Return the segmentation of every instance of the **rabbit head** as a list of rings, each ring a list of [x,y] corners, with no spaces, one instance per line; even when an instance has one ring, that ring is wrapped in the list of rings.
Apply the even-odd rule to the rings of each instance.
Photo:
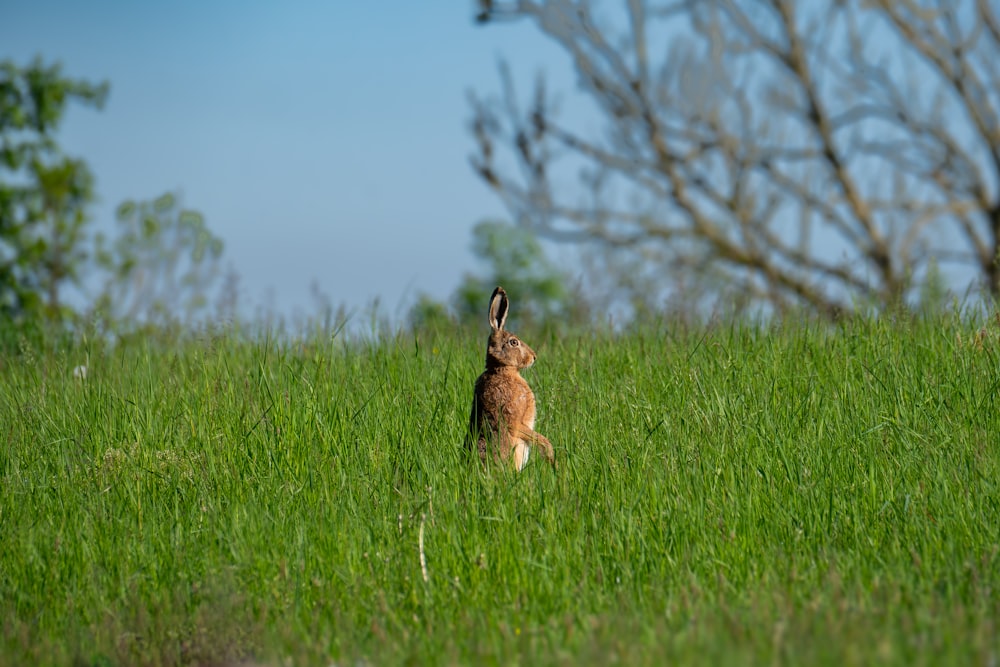
[[[487,344],[486,365],[487,369],[493,369],[501,367],[510,367],[518,369],[528,368],[533,364],[537,354],[514,334],[504,329],[509,307],[509,303],[506,293],[502,287],[497,287],[491,297],[489,309],[489,320],[491,331]]]

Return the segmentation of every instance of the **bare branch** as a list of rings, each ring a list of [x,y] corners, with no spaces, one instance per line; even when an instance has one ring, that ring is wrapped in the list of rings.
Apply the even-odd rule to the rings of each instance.
[[[480,2],[491,17],[525,17],[570,55],[582,94],[595,104],[601,132],[556,120],[541,80],[529,109],[521,110],[508,72],[501,70],[503,100],[499,105],[473,101],[474,169],[502,198],[520,222],[553,239],[594,241],[609,248],[632,248],[658,260],[664,278],[687,286],[694,276],[735,281],[732,288],[781,308],[802,303],[827,314],[847,310],[854,299],[883,305],[905,299],[915,277],[935,259],[969,263],[1000,295],[1000,127],[1000,25],[994,5],[984,0],[941,0],[929,8],[909,0],[826,0],[817,4],[778,0],[691,0],[658,4],[626,0],[623,13],[597,19],[589,1],[524,0],[504,3]],[[516,168],[500,170],[496,153],[501,150]],[[576,193],[566,185],[574,171],[581,187]],[[919,69],[909,68],[911,53],[921,59]]]

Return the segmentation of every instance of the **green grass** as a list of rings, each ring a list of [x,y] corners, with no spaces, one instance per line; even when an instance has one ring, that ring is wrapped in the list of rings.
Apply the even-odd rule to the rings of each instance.
[[[535,460],[522,474],[478,467],[461,447],[475,378],[481,369],[486,331],[343,345],[339,340],[248,341],[229,334],[175,343],[141,339],[114,347],[23,345],[0,358],[0,664],[151,665],[236,663],[250,658],[264,664],[803,664],[994,664],[1000,655],[1000,327],[954,316],[927,321],[902,319],[762,328],[731,326],[675,331],[668,325],[627,335],[579,334],[563,339],[521,332],[541,357],[525,374],[539,399],[538,429],[556,445],[557,473]],[[71,368],[87,360],[88,379],[74,380]]]

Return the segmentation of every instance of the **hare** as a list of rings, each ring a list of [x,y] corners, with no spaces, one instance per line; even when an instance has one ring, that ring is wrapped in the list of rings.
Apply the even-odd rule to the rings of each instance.
[[[556,464],[553,448],[549,440],[534,430],[536,411],[535,399],[532,391],[518,370],[530,367],[536,359],[535,352],[504,327],[508,312],[509,302],[504,289],[498,286],[492,294],[488,313],[491,330],[487,345],[485,371],[477,378],[469,424],[468,446],[475,446],[482,463],[486,463],[488,449],[493,449],[493,459],[508,462],[512,456],[515,469],[521,471],[528,460],[532,445],[537,445],[548,462],[555,468]]]

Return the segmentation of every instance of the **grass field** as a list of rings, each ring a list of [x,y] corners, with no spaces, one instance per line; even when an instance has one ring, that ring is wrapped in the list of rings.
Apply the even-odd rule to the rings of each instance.
[[[561,466],[556,473],[535,459],[522,474],[482,469],[461,449],[474,380],[481,369],[486,330],[343,344],[338,338],[280,342],[208,334],[180,343],[146,338],[108,348],[87,341],[65,346],[26,342],[0,356],[0,665],[46,664],[87,665],[261,664],[265,665],[502,664],[802,664],[995,665],[1000,655],[1000,328],[996,320],[946,315],[930,320],[885,317],[833,326],[654,328],[626,335],[578,334],[563,339],[520,332],[539,353],[539,363],[525,373],[539,400],[538,430],[553,441]],[[73,367],[87,363],[87,379],[73,378]]]

